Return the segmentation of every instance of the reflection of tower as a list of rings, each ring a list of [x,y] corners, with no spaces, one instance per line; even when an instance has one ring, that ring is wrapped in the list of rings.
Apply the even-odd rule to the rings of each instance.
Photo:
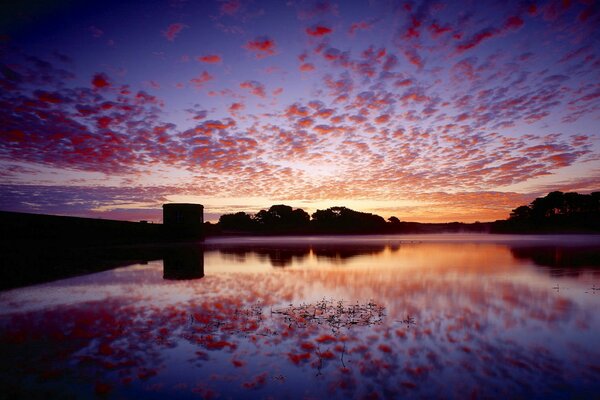
[[[168,280],[184,280],[199,279],[204,277],[204,254],[203,249],[195,247],[182,247],[178,248],[169,248],[164,252],[163,269],[163,279]]]
[[[163,226],[167,237],[173,239],[201,239],[203,236],[203,206],[199,204],[175,203],[163,204]]]

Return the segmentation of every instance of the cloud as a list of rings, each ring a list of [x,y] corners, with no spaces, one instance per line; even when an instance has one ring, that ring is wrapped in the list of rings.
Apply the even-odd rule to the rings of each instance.
[[[524,24],[524,22],[522,18],[518,16],[510,16],[512,17],[507,18],[502,28],[503,31],[510,30],[515,30],[521,28]]]
[[[208,114],[208,111],[206,110],[188,109],[189,110],[185,110],[192,115],[192,119],[195,120],[201,120],[206,118]]]
[[[253,95],[263,98],[266,97],[266,93],[264,85],[262,83],[255,81],[246,81],[239,84],[240,88],[246,89],[250,91]]]
[[[200,89],[204,87],[206,83],[211,81],[214,80],[214,77],[206,71],[204,71],[196,77],[191,79],[190,82],[196,89]]]
[[[485,40],[491,38],[501,35],[513,30],[517,30],[524,25],[523,19],[518,16],[511,16],[506,19],[502,27],[498,28],[490,27],[481,30],[468,39],[456,46],[457,52],[463,52],[471,49],[477,46]]]
[[[314,120],[313,119],[309,117],[304,117],[306,118],[302,118],[297,121],[297,125],[302,128],[307,128],[313,125],[314,124]]]
[[[401,79],[397,81],[393,84],[397,87],[410,86],[414,83],[412,79]]]
[[[236,14],[240,11],[241,7],[241,2],[238,0],[229,0],[221,2],[220,9],[221,13],[227,15],[231,16]]]
[[[335,131],[335,129],[333,126],[324,124],[320,124],[315,126],[314,125],[313,130],[316,132],[320,134],[327,134]]]
[[[107,88],[111,86],[108,78],[105,74],[100,73],[96,73],[98,74],[95,74],[91,81],[94,88],[100,89]]]
[[[73,170],[113,173],[131,172],[145,168],[150,158],[166,163],[177,162],[165,145],[171,144],[178,150],[178,145],[168,136],[174,125],[161,123],[158,118],[158,111],[162,104],[161,100],[142,91],[134,92],[125,87],[110,83],[104,74],[95,74],[92,88],[62,88],[62,82],[55,83],[58,88],[30,93],[19,91],[10,95],[10,106],[2,107],[1,117],[7,121],[0,135],[0,143],[11,143],[10,150],[3,153],[4,160],[13,158],[19,161]],[[52,67],[42,64],[47,71]]]
[[[451,71],[453,75],[453,79],[458,83],[462,82],[466,79],[473,81],[477,76],[476,66],[477,62],[477,58],[473,57],[463,59],[458,62],[452,66]]]
[[[348,31],[349,35],[354,35],[357,31],[362,30],[369,30],[372,28],[373,24],[372,22],[363,21],[360,21],[352,23]]]
[[[375,118],[375,122],[378,124],[384,124],[390,121],[390,116],[387,114],[382,114]]]
[[[406,49],[405,51],[404,49],[404,54],[407,60],[414,66],[419,69],[423,68],[424,64],[424,63],[421,57],[417,52],[416,50],[412,49]]]
[[[222,63],[222,59],[220,55],[212,54],[211,55],[199,56],[195,58],[200,62],[212,64]]]
[[[245,109],[245,105],[244,104],[239,102],[235,102],[230,105],[228,109],[231,114],[235,114]]]
[[[288,118],[298,117],[305,117],[309,115],[310,111],[308,108],[295,103],[291,105],[286,109],[285,114]]]
[[[309,72],[315,70],[315,68],[313,64],[311,63],[304,63],[300,65],[299,69],[303,72]]]
[[[54,104],[58,104],[64,102],[65,98],[59,95],[58,93],[54,92],[50,92],[38,90],[38,91],[33,92],[41,102],[45,102]]]
[[[452,28],[448,25],[441,25],[439,22],[435,21],[428,26],[428,30],[433,38],[437,38],[441,36],[445,33],[453,31],[452,30]]]
[[[276,54],[276,45],[274,40],[266,36],[260,36],[250,41],[243,47],[254,54],[257,59],[261,59]]]
[[[312,27],[308,27],[305,31],[307,35],[315,37],[321,37],[333,33],[332,29],[326,26],[322,25],[313,25]]]
[[[163,36],[164,36],[170,41],[174,41],[175,39],[183,29],[188,27],[188,26],[182,23],[174,23],[169,25],[165,31],[162,31]]]
[[[105,33],[102,30],[92,25],[92,26],[89,27],[89,30],[94,38],[100,38]]]

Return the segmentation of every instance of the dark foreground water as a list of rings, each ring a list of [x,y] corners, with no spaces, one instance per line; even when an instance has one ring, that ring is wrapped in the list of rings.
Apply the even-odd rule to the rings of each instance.
[[[411,236],[228,239],[208,241],[202,246],[172,248],[160,259],[98,273],[23,288],[0,292],[0,398],[299,398],[484,398],[600,398],[600,237],[554,236],[429,235]]]

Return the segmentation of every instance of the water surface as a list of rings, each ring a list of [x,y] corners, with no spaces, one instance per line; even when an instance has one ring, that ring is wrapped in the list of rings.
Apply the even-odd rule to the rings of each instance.
[[[545,398],[598,397],[600,388],[600,317],[600,239],[595,236],[414,235],[405,236],[270,238],[234,238],[209,240],[203,245],[171,249],[158,259],[107,271],[0,292],[1,393],[26,398],[58,397],[231,398],[295,398],[500,397]]]

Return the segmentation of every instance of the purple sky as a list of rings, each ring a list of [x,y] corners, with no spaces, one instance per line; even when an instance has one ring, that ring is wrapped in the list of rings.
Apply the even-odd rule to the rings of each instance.
[[[164,1],[126,2],[22,2],[13,6],[3,5],[0,29],[0,78],[0,209],[111,218],[160,220],[160,205],[171,200],[204,203],[209,221],[224,213],[242,210],[253,212],[281,202],[310,211],[338,205],[412,221],[469,221],[505,218],[510,210],[552,190],[588,192],[600,189],[600,5],[593,1],[522,2],[350,1]]]

